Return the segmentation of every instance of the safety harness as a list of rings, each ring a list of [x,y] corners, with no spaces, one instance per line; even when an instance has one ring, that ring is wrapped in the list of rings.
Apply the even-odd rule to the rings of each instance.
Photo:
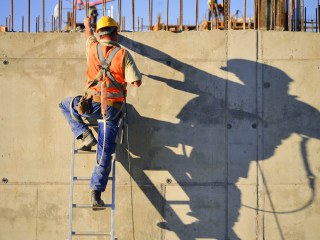
[[[100,82],[101,77],[103,77],[103,81],[106,81],[106,74],[112,83],[107,83],[107,88],[111,88],[115,87],[121,92],[107,92],[107,98],[124,98],[125,100],[126,94],[124,90],[123,90],[126,86],[126,84],[122,84],[116,81],[110,71],[110,64],[112,60],[115,55],[121,48],[117,47],[111,51],[106,61],[104,58],[102,52],[100,43],[97,43],[97,49],[98,55],[100,62],[100,67],[99,65],[100,70],[97,75],[93,81],[88,81],[88,85],[84,88],[84,96],[81,98],[93,98],[94,101],[101,102],[101,92],[96,91],[89,88],[95,86],[101,87],[102,82]],[[116,103],[109,100],[105,100],[106,104],[119,109],[118,113],[114,117],[108,121],[114,120],[120,113],[123,109],[124,104],[121,105]],[[73,105],[74,99],[79,96],[75,96],[77,97],[73,98],[70,104],[70,111],[72,118],[78,122],[82,122],[82,120],[74,116],[73,109]]]

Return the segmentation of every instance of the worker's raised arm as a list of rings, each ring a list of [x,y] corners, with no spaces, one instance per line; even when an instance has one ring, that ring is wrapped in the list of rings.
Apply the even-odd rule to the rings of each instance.
[[[91,36],[93,35],[93,31],[92,33],[90,18],[89,17],[85,17],[84,19],[85,35],[86,39],[87,39]]]

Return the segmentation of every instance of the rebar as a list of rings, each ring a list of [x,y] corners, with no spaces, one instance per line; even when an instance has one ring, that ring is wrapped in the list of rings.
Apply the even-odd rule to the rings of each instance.
[[[60,33],[61,29],[61,24],[60,26],[61,19],[60,15],[61,7],[61,0],[59,0],[59,4],[58,17],[59,18],[58,23],[58,30]]]
[[[45,0],[43,0],[43,17],[42,15],[43,19],[43,32],[45,32]]]
[[[30,0],[28,0],[28,32],[30,32]]]
[[[24,32],[24,16],[22,16],[22,32]]]
[[[180,0],[180,31],[183,31],[183,0]]]
[[[107,15],[106,14],[105,7],[105,0],[102,0],[102,8],[103,16]]]
[[[246,0],[244,0],[244,7],[243,22],[243,30],[247,29],[246,28]]]
[[[273,30],[276,30],[276,0],[274,0],[273,3]]]
[[[88,4],[88,0],[86,0],[86,17],[89,17],[89,13]]]
[[[166,23],[166,31],[168,31],[168,20],[169,6],[169,0],[167,0],[167,14],[166,18],[167,16]]]
[[[73,0],[73,2],[72,7],[73,5],[72,12],[73,13],[72,16],[73,14],[72,18],[73,16],[72,21],[72,26],[74,33],[75,31],[75,0]]]
[[[61,5],[60,18],[61,18],[60,25],[60,31],[62,31],[62,16],[63,4],[63,0],[61,0]]]
[[[13,31],[13,0],[11,0],[11,31]]]
[[[198,0],[196,0],[196,31],[199,31],[198,17]]]
[[[8,28],[10,32],[11,26],[11,15],[9,15],[9,28]]]
[[[260,18],[261,4],[260,0],[258,0],[258,29],[260,29]]]
[[[121,27],[122,26],[121,21],[121,2],[122,1],[118,0],[118,20],[120,32],[122,30]]]
[[[305,20],[304,25],[305,31],[307,31],[306,24],[307,21],[306,16],[306,6],[305,9]]]
[[[143,18],[141,18],[141,32],[143,32]]]
[[[211,1],[210,12],[210,26],[211,24],[210,28],[212,28],[209,30],[213,30],[213,7],[214,1]]]
[[[140,29],[139,28],[139,22],[140,24],[139,19],[139,15],[138,17],[138,25],[137,23],[138,31],[137,29],[138,33]]]
[[[151,27],[152,29],[153,21],[153,0],[151,0]]]
[[[318,8],[316,8],[316,32],[318,32],[318,26],[319,28],[318,23]]]
[[[149,27],[148,28],[150,32],[151,29],[151,0],[149,0]]]
[[[132,32],[136,31],[133,29],[135,29],[134,24],[134,0],[132,0]]]

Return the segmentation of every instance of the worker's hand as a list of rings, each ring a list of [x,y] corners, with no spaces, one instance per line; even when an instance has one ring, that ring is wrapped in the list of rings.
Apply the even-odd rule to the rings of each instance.
[[[89,17],[85,17],[84,20],[84,27],[88,29],[92,28],[91,27],[90,17],[89,19]]]
[[[141,87],[139,86],[143,83],[142,82],[143,81],[139,80],[133,82],[130,84],[136,87]]]

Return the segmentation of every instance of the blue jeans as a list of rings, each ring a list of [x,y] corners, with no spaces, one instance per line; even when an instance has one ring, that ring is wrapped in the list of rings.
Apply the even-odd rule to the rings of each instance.
[[[100,166],[95,165],[91,178],[90,189],[97,190],[103,192],[106,187],[111,168],[112,156],[115,152],[116,148],[116,138],[118,131],[118,124],[121,114],[120,114],[114,119],[106,123],[106,138],[105,147],[103,150],[104,132],[104,125],[103,121],[98,121],[98,136],[97,157],[96,161],[98,165],[103,151],[104,153],[101,162]],[[85,117],[92,118],[102,119],[101,108],[101,104],[93,101],[91,101],[90,107],[91,113],[87,115],[82,115],[77,112],[76,106],[80,100],[82,96],[79,96],[74,99],[72,106],[72,110],[75,117],[77,118],[82,122],[79,122],[73,119],[70,112],[70,104],[73,98],[73,97],[66,98],[62,100],[59,106],[63,114],[67,120],[70,126],[72,131],[75,135],[78,140],[81,136],[88,128],[87,124],[81,121],[81,116]],[[119,110],[115,108],[108,105],[107,108],[107,114],[106,119],[111,119],[117,114]],[[118,104],[122,104],[120,101]]]

